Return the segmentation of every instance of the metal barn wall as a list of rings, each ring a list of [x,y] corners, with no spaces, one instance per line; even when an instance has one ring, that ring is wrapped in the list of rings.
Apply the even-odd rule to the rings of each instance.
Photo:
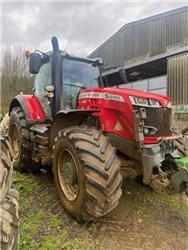
[[[188,126],[188,53],[186,53],[168,59],[167,68],[167,93],[170,98],[171,96],[173,107],[173,127],[175,127],[179,133],[186,127]]]
[[[167,92],[168,96],[172,98],[172,102],[174,105],[187,104],[188,104],[188,53],[186,53],[168,59],[167,68]]]
[[[171,11],[148,18],[130,23],[125,25],[92,53],[87,57],[95,58],[100,57],[105,60],[105,65],[108,66],[125,65],[134,63],[158,55],[187,46],[188,44],[188,6],[182,8]]]

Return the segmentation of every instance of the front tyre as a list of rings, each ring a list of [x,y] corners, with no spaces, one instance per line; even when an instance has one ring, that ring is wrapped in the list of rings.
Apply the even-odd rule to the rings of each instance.
[[[107,214],[117,206],[122,193],[121,189],[122,179],[120,172],[120,164],[118,158],[117,158],[115,149],[110,144],[108,139],[99,131],[94,128],[81,127],[77,126],[78,127],[73,127],[60,131],[55,139],[55,143],[53,147],[53,171],[57,192],[61,203],[66,211],[78,220],[91,220],[95,218],[103,216]]]

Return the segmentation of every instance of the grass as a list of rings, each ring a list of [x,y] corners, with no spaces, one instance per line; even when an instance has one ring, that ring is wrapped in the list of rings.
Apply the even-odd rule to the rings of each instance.
[[[141,197],[147,201],[147,200],[153,203],[153,204],[164,205],[172,208],[177,209],[183,210],[188,217],[188,204],[186,204],[183,200],[181,203],[180,199],[179,194],[175,195],[161,195],[157,193],[155,193],[152,189],[145,187],[146,186],[135,184],[132,188],[132,192],[133,192],[139,197],[137,198]]]
[[[183,157],[185,158],[182,158],[176,161],[180,164],[180,165],[188,169],[188,157]]]
[[[14,184],[20,193],[21,219],[21,229],[20,250],[87,250],[100,249],[102,242],[98,243],[99,238],[93,237],[87,227],[79,224],[65,213],[62,208],[58,203],[55,193],[54,185],[52,180],[42,180],[40,176],[36,176],[29,174],[21,174],[14,171],[13,176]],[[182,202],[179,195],[175,196],[163,196],[155,193],[150,189],[137,183],[131,182],[123,187],[127,189],[133,194],[129,197],[135,197],[134,201],[130,199],[128,205],[126,198],[120,202],[119,207],[114,213],[121,213],[121,218],[126,214],[128,207],[134,205],[135,213],[138,212],[137,216],[142,218],[143,220],[148,219],[152,220],[153,212],[158,216],[157,212],[159,207],[163,210],[170,211],[174,210],[178,211],[187,222],[188,218],[188,204],[182,200]]]
[[[59,228],[61,224],[61,219],[56,216],[57,215],[52,215],[50,219],[50,222],[49,222],[52,227],[55,228]]]
[[[45,237],[41,247],[41,250],[49,250],[64,249],[68,250],[70,249],[72,250],[73,248],[73,244],[67,240],[68,238],[68,228],[67,230],[66,228],[59,233],[58,233]]]
[[[13,172],[13,178],[14,184],[19,192],[20,194],[21,218],[21,229],[20,250],[58,250],[95,249],[94,244],[89,234],[85,232],[79,232],[78,230],[80,226],[72,219],[67,216],[66,220],[71,220],[72,223],[69,223],[68,226],[64,224],[64,220],[52,210],[49,208],[54,204],[54,200],[57,200],[56,195],[51,195],[45,190],[45,186],[40,182],[40,178],[30,174],[21,174],[17,172]],[[77,232],[76,236],[74,236],[74,224],[75,222]],[[62,208],[63,213],[65,213]]]
[[[140,197],[140,196],[145,199],[148,200],[152,201],[154,203],[169,206],[169,207],[182,210],[184,215],[188,218],[188,203],[186,203],[183,201],[181,202],[179,198],[179,194],[171,196],[169,195],[161,195],[152,191],[151,189],[144,186],[145,185],[139,185],[137,184],[132,187],[132,191]],[[188,157],[185,157],[178,160],[176,161],[183,167],[188,168]]]

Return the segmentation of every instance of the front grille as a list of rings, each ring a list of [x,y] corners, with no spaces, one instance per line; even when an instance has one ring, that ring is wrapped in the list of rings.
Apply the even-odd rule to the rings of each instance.
[[[161,108],[163,107],[158,108],[148,107],[134,106],[134,110],[138,110],[141,108],[145,108],[147,116],[146,120],[145,121],[145,126],[149,126],[157,128],[157,131],[154,136],[168,136],[172,135],[170,128],[171,126],[171,122],[172,118],[171,109],[167,108]],[[147,135],[150,136],[152,135]]]

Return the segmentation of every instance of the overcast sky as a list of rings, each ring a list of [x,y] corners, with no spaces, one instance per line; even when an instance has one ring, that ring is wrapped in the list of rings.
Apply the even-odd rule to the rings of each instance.
[[[72,1],[39,1],[35,2],[29,1],[3,1],[1,6],[2,32],[1,36],[3,44],[25,44],[28,48],[32,49],[36,48],[41,50],[46,51],[51,49],[50,39],[54,35],[58,36],[61,49],[65,49],[70,53],[77,55],[86,55],[91,52],[115,32],[122,26],[127,23],[133,21],[156,14],[173,9],[188,5],[188,1],[119,1],[88,1]]]

